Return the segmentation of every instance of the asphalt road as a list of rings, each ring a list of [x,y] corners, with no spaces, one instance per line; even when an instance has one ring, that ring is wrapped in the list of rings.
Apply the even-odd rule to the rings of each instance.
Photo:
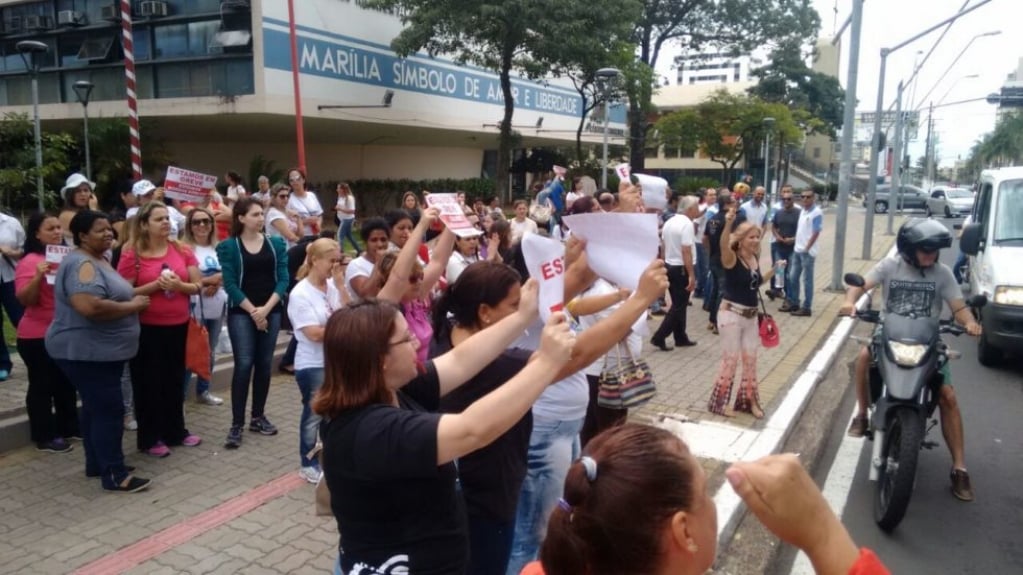
[[[938,425],[929,434],[927,439],[938,442],[938,448],[920,453],[916,486],[905,518],[892,534],[885,534],[874,523],[872,510],[875,484],[866,479],[872,442],[864,440],[842,519],[859,545],[874,549],[893,573],[991,574],[1023,573],[1023,352],[996,369],[985,368],[976,361],[976,338],[946,336],[951,347],[963,352],[962,360],[953,361],[951,367],[965,427],[967,464],[976,496],[974,503],[961,502],[951,495],[949,477],[951,459]],[[824,461],[833,460],[844,429],[835,426]],[[943,250],[942,261],[951,267],[958,250],[954,245],[953,250]],[[940,220],[951,226],[952,220]]]

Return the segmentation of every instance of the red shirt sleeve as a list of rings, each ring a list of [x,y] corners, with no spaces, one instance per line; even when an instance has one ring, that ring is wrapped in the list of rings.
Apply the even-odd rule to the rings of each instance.
[[[866,548],[862,548],[856,562],[849,571],[849,575],[890,575],[889,571],[874,553],[870,550]]]
[[[539,561],[535,561],[526,565],[521,572],[520,575],[545,575],[541,564]]]

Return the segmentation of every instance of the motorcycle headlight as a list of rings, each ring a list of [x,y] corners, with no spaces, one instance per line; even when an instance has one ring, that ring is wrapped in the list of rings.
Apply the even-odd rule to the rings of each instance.
[[[996,304],[1017,306],[1023,306],[1023,287],[1003,286],[999,286],[995,288],[994,301]]]
[[[907,344],[893,341],[889,341],[888,345],[896,364],[906,367],[914,367],[920,363],[927,351],[928,346],[921,344]]]

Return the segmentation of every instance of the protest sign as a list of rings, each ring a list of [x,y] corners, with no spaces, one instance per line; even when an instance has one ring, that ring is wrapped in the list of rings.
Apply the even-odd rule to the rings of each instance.
[[[473,226],[464,213],[464,208],[460,205],[456,194],[445,194],[433,193],[425,197],[427,206],[438,209],[440,213],[440,220],[455,234],[459,237],[471,237],[481,235],[481,231]]]
[[[586,252],[588,265],[596,274],[621,287],[633,290],[637,288],[640,277],[651,261],[657,258],[659,243],[658,214],[622,213],[588,213],[565,216],[564,220],[570,228],[573,236],[586,240]]]
[[[45,261],[51,265],[46,275],[46,282],[51,285],[55,285],[56,273],[57,269],[66,255],[71,252],[72,248],[68,246],[54,245],[46,245]]]
[[[167,168],[164,186],[165,197],[185,202],[202,203],[207,199],[210,190],[215,187],[217,180],[216,176],[201,173],[171,166]]]
[[[621,182],[627,182],[630,180],[631,172],[631,168],[630,164],[625,163],[619,165],[615,167],[615,172],[617,176]]]
[[[567,168],[558,165],[554,165],[553,170],[558,178],[562,179],[566,176],[567,172]]]
[[[641,188],[643,201],[646,208],[651,208],[659,210],[664,210],[667,205],[667,194],[668,182],[664,179],[659,177],[642,174],[634,174]]]
[[[561,311],[564,306],[564,298],[565,248],[561,242],[547,238],[537,234],[527,234],[521,239],[523,256],[531,277],[536,279],[539,284],[539,309],[541,317],[545,323],[553,312]]]

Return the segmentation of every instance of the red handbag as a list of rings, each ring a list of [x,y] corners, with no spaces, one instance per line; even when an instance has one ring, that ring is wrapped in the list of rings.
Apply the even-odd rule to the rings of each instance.
[[[759,334],[762,344],[766,348],[772,348],[778,346],[780,342],[780,334],[778,326],[774,319],[767,311],[763,298],[758,288],[757,293],[763,311],[758,316],[758,320]]]

